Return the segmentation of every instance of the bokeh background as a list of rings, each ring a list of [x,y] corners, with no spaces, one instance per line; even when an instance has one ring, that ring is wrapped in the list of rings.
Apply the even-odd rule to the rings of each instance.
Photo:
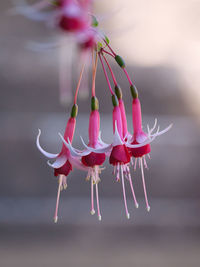
[[[200,104],[200,0],[194,0],[124,0],[96,1],[95,5],[97,16],[106,33],[110,36],[112,46],[123,56],[139,90],[144,117],[143,124],[145,129],[148,122],[152,126],[156,116],[162,129],[173,122],[173,128],[166,134],[157,139],[152,145],[151,160],[148,161],[149,171],[145,170],[146,181],[151,208],[151,213],[146,213],[140,171],[135,172],[134,183],[140,207],[137,211],[134,207],[130,192],[127,186],[128,203],[131,215],[130,221],[125,218],[121,185],[114,180],[111,167],[106,164],[100,185],[100,201],[102,212],[102,221],[98,222],[97,218],[90,215],[90,185],[85,180],[86,174],[75,170],[69,177],[67,190],[61,194],[58,224],[53,224],[53,218],[57,189],[57,182],[45,159],[36,148],[35,143],[38,128],[42,129],[41,144],[49,151],[58,152],[62,145],[57,132],[63,133],[70,109],[67,105],[61,107],[58,90],[58,71],[60,48],[36,50],[32,42],[50,43],[64,37],[43,24],[30,21],[20,16],[11,16],[9,11],[17,1],[0,1],[0,81],[1,85],[0,114],[1,127],[0,136],[1,147],[0,152],[1,171],[0,188],[0,267],[81,266],[103,266],[166,267],[170,266],[183,267],[200,267],[200,189],[199,168],[200,130],[199,126]],[[97,75],[97,95],[100,100],[102,138],[107,142],[112,141],[111,101],[100,65]],[[74,144],[77,148],[80,144],[80,134],[86,141],[90,99],[80,100],[76,132]],[[117,66],[113,66],[124,92],[130,132],[132,131],[131,120],[131,101],[127,82]],[[66,57],[73,61],[73,71],[70,77],[74,89],[76,85],[79,60],[73,46],[70,42],[64,46]]]

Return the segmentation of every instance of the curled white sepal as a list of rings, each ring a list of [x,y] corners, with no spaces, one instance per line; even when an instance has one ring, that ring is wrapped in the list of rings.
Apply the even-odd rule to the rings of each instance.
[[[165,133],[171,129],[173,125],[174,124],[170,124],[168,127],[163,130],[159,132],[159,130],[154,134],[153,134],[150,136],[156,137],[161,135]]]
[[[115,130],[113,142],[113,146],[122,145],[124,144],[119,134],[117,125],[117,121],[115,119]]]
[[[99,131],[98,142],[99,140],[100,145],[105,146],[109,146],[109,145],[102,141],[101,135],[101,131]]]
[[[39,131],[36,142],[37,147],[43,155],[47,157],[48,158],[55,158],[60,154],[55,154],[46,152],[40,145],[39,140],[41,134],[41,130],[39,129],[38,128]]]
[[[86,148],[87,149],[89,150],[87,151],[98,153],[107,153],[112,147],[112,145],[107,145],[103,146],[102,144],[102,147],[98,148],[94,148],[87,146],[81,136],[81,140],[83,144]]]
[[[148,144],[152,142],[152,140],[153,142],[156,137],[157,136],[155,136],[154,136],[150,138],[147,138],[145,142],[138,144],[132,144],[126,143],[126,146],[130,148],[138,148]]]
[[[61,157],[57,157],[56,161],[53,163],[51,164],[48,160],[47,163],[48,165],[53,168],[59,168],[63,166],[66,162],[67,161],[67,157],[65,156],[59,156]]]
[[[80,157],[88,155],[90,152],[91,151],[83,151],[83,152],[79,150],[74,149],[71,144],[69,138],[68,140],[68,144],[66,141],[60,133],[59,134],[59,135],[61,138],[64,144],[69,150],[71,154],[71,156],[76,157]]]
[[[147,125],[148,135],[152,135],[151,134],[154,130],[156,128],[157,122],[157,118],[155,118],[155,121],[153,126],[150,130],[148,123]]]

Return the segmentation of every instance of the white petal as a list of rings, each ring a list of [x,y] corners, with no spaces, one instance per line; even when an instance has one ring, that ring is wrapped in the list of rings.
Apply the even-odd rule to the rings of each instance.
[[[152,135],[150,135],[154,137],[155,135],[155,137],[163,134],[170,130],[172,128],[173,124],[170,124],[168,127],[163,130],[159,132],[160,131],[156,131],[158,132]]]
[[[115,119],[115,131],[114,135],[113,146],[122,145],[124,144],[123,141],[122,141],[118,131],[117,125],[117,121]]]
[[[51,164],[48,160],[47,163],[48,165],[53,168],[59,168],[63,166],[66,162],[67,161],[67,157],[63,156],[60,157],[59,156],[53,164]]]
[[[41,134],[41,130],[39,129],[38,128],[39,131],[36,142],[36,144],[41,153],[45,156],[49,158],[55,158],[60,154],[54,154],[46,152],[40,145],[39,140]]]

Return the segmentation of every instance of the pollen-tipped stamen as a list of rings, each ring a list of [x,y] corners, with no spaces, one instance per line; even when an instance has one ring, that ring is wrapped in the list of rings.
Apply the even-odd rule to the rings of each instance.
[[[96,183],[96,196],[97,208],[98,216],[98,220],[101,221],[101,217],[100,208],[99,202],[98,189],[98,183]]]
[[[125,186],[124,179],[123,168],[121,165],[121,171],[122,185],[123,192],[124,202],[126,214],[127,219],[131,218],[130,217],[130,215],[128,211],[127,202],[126,197]]]
[[[59,204],[60,194],[62,186],[64,175],[59,175],[59,180],[58,191],[57,195],[56,206],[54,218],[54,222],[57,223],[58,219],[58,210]]]
[[[145,198],[146,206],[147,211],[149,212],[150,211],[150,207],[148,201],[146,189],[145,181],[144,177],[143,162],[142,158],[140,158],[140,165],[142,177],[143,186]]]
[[[130,170],[128,166],[126,167],[129,179],[129,181],[132,193],[135,205],[136,208],[140,207],[139,206],[139,204],[138,204],[134,190],[132,181],[131,176]]]
[[[94,205],[94,188],[93,190],[94,182],[92,176],[91,179],[91,212],[90,210],[91,215],[94,215],[95,214]]]

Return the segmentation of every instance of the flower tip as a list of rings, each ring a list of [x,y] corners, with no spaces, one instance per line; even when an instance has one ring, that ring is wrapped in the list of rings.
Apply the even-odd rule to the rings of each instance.
[[[93,209],[90,211],[91,215],[94,215],[95,214],[95,210]]]
[[[54,223],[57,223],[58,219],[58,216],[54,217]]]
[[[98,218],[99,221],[103,220],[102,219],[101,215],[99,215]]]
[[[147,211],[150,212],[150,206],[147,206]]]
[[[130,219],[130,214],[128,212],[126,215],[127,219]]]
[[[135,206],[138,210],[139,207],[139,204],[137,203],[136,202]]]

